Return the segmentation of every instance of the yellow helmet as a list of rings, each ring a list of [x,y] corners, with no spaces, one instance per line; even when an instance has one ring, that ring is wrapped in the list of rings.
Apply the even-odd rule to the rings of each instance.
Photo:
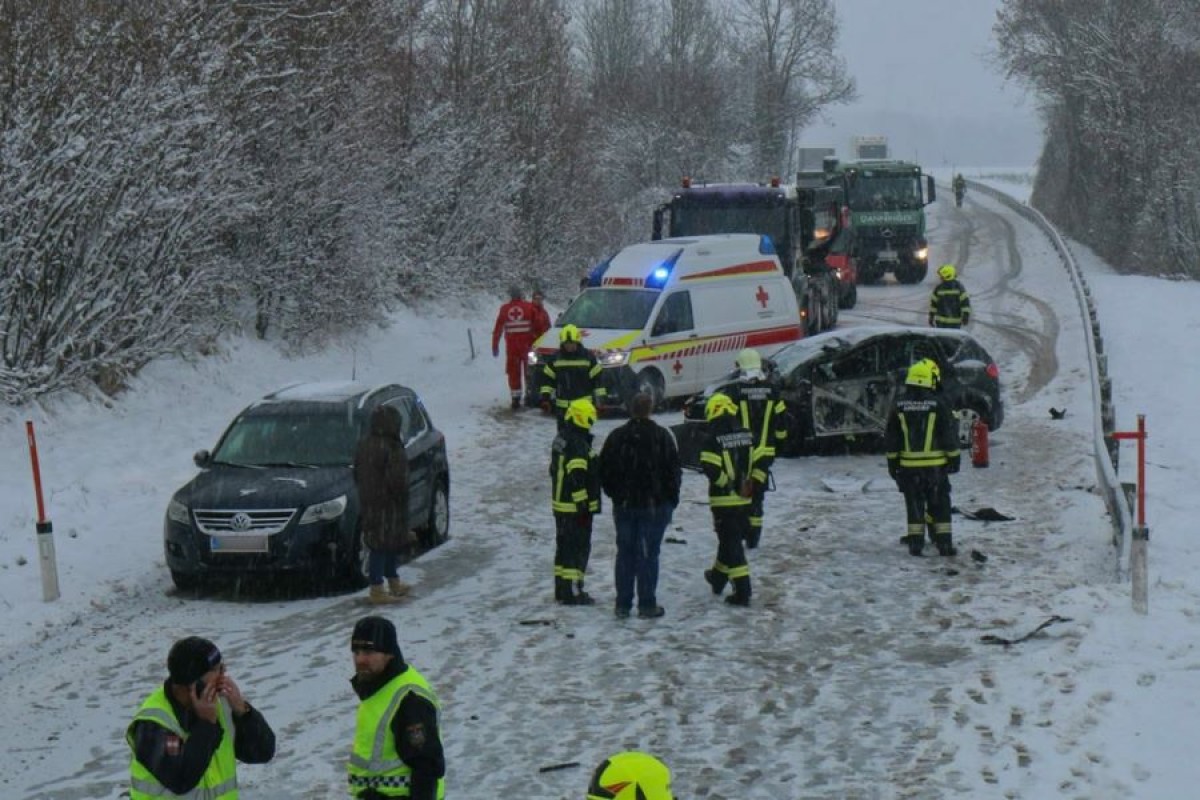
[[[565,413],[566,419],[584,430],[589,430],[596,422],[598,415],[595,406],[589,398],[580,398],[571,402],[567,407]]]
[[[945,264],[938,268],[938,274],[941,279],[948,281],[956,279],[956,268],[951,264]]]
[[[931,389],[936,389],[940,383],[940,369],[934,360],[926,358],[918,361],[909,367],[905,381],[906,385],[914,386]]]
[[[579,328],[573,324],[567,324],[560,330],[560,342],[581,342],[582,337]]]
[[[648,754],[636,751],[627,751],[612,756],[604,761],[595,769],[587,790],[587,800],[674,800],[670,785],[670,771],[660,760]]]
[[[706,421],[711,421],[716,418],[726,414],[731,414],[736,415],[738,411],[737,406],[728,395],[721,393],[716,393],[710,397],[705,406]]]

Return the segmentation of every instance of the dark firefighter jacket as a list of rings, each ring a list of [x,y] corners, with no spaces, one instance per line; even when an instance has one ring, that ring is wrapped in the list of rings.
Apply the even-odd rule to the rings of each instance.
[[[970,298],[963,285],[956,279],[947,281],[943,279],[931,294],[929,308],[929,324],[938,327],[961,327],[969,322],[971,311]]]
[[[187,736],[185,741],[162,725],[148,720],[135,720],[129,727],[127,734],[136,759],[169,791],[178,795],[185,795],[193,790],[207,769],[225,733],[219,722],[208,722],[182,707],[173,699],[169,682],[164,682],[163,691],[177,721]],[[251,708],[241,716],[233,715],[234,755],[239,762],[256,764],[267,763],[273,758],[275,750],[275,735],[263,716],[257,709]]]
[[[742,426],[734,415],[723,415],[707,423],[707,435],[701,446],[699,459],[701,467],[709,482],[709,500],[711,508],[715,513],[725,509],[750,508],[752,493],[745,491],[744,484],[750,477],[753,440],[751,432]]]
[[[547,360],[543,368],[540,394],[547,400],[552,392],[555,397],[555,405],[560,411],[564,410],[571,401],[582,398],[603,398],[608,394],[601,382],[602,368],[592,352],[581,346],[573,353],[568,353],[560,346],[559,350]]]
[[[412,771],[410,782],[410,797],[414,800],[434,800],[437,794],[437,783],[445,774],[445,761],[436,708],[429,700],[413,691],[405,695],[389,725],[399,756]],[[351,678],[352,687],[361,701],[369,698],[409,668],[406,662],[394,657],[380,676],[365,681],[357,676]]]
[[[598,513],[600,509],[600,489],[599,462],[592,448],[593,435],[569,422],[553,441],[549,470],[552,486],[552,511],[556,514]]]
[[[760,484],[767,485],[769,472],[777,453],[777,447],[787,438],[786,409],[777,387],[767,380],[744,380],[725,387],[722,391],[729,396],[738,407],[741,426],[749,430],[753,437],[751,477]]]
[[[889,418],[885,434],[885,448],[889,471],[894,475],[899,470],[951,467],[957,469],[960,458],[958,439],[958,424],[949,405],[935,391],[918,387],[907,387],[897,400]]]

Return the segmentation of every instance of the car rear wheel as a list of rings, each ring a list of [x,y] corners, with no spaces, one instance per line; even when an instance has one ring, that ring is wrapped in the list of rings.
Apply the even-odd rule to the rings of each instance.
[[[429,517],[425,525],[418,529],[418,534],[423,548],[428,549],[435,547],[445,542],[449,537],[449,528],[450,516],[448,500],[448,489],[445,477],[437,481],[430,504]]]
[[[973,434],[975,423],[983,418],[982,413],[974,407],[964,406],[953,411],[958,420],[958,438],[960,450],[969,451],[973,442]]]
[[[652,409],[657,410],[663,405],[665,392],[663,379],[655,369],[645,369],[637,375],[633,393],[645,393],[651,396],[652,402]]]

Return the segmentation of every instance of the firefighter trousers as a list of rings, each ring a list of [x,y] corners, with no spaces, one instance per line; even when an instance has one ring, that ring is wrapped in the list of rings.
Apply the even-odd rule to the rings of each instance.
[[[943,469],[939,467],[905,468],[901,467],[898,483],[905,500],[907,524],[906,538],[924,539],[927,527],[930,540],[935,542],[939,541],[938,537],[952,534],[950,482]]]
[[[750,569],[745,552],[744,543],[750,532],[750,506],[741,506],[713,511],[714,525],[718,540],[717,554],[712,568],[713,578],[711,582],[713,589],[719,593],[727,581],[732,584],[735,598],[749,600],[751,593]]]
[[[555,597],[558,602],[573,603],[586,594],[583,590],[585,574],[590,556],[592,528],[592,515],[575,513],[555,513],[556,531],[556,548],[554,561]]]

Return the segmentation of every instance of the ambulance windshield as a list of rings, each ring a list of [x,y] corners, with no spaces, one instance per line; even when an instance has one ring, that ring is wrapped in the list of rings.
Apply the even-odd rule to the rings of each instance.
[[[573,324],[580,328],[593,329],[640,330],[644,327],[655,304],[661,293],[657,291],[640,289],[625,289],[606,287],[590,287],[578,296],[556,323],[561,326]]]

